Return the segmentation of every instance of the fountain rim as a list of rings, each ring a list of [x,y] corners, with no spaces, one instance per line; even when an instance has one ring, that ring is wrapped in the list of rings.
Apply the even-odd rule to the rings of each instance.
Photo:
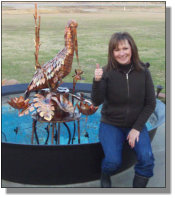
[[[19,147],[22,146],[27,148],[32,147],[39,147],[37,146],[44,148],[44,147],[49,148],[59,147],[66,148],[71,147],[75,147],[91,145],[95,145],[100,144],[99,140],[98,142],[91,143],[69,144],[64,145],[60,144],[56,145],[48,145],[26,144],[20,144],[5,142],[1,142],[1,144],[5,144],[7,145]],[[6,96],[12,94],[17,94],[24,93],[27,88],[29,84],[26,83],[22,84],[8,85],[2,86],[2,90],[1,94],[2,96]],[[75,92],[83,91],[87,91],[85,92],[90,93],[92,88],[92,84],[88,83],[77,83],[76,86]],[[66,87],[71,90],[72,88],[72,83],[63,83],[61,87]]]
[[[77,144],[79,143],[75,144],[66,144],[62,145],[64,144],[50,145],[46,145],[42,144],[44,145],[32,144],[34,145],[30,144],[20,144],[5,142],[1,142],[1,144],[9,145],[13,147],[22,147],[20,146],[28,148],[32,147],[49,148],[47,147],[52,148],[53,148],[53,149],[58,147],[65,148],[72,147],[76,148],[77,146],[77,148],[81,146],[81,147],[86,146],[86,148],[89,144],[89,146],[91,145],[95,145],[93,146],[100,144],[100,142],[90,143],[83,143]]]
[[[7,85],[2,86],[1,93],[2,96],[5,96],[11,94],[15,94],[24,93],[26,90],[29,84],[27,83],[22,83],[24,84]],[[81,91],[85,91],[89,93],[91,92],[92,88],[92,84],[88,83],[77,83],[76,85],[75,92]],[[72,90],[73,86],[72,88],[72,83],[63,83],[61,87],[65,87],[71,90]]]

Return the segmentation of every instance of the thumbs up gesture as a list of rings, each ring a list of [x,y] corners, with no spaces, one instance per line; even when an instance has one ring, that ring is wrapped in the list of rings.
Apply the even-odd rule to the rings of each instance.
[[[103,69],[99,67],[101,66],[97,63],[96,65],[95,74],[95,81],[100,81],[102,77],[103,73]]]

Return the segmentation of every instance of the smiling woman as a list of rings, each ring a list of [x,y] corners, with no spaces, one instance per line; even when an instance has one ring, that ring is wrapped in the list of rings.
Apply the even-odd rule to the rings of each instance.
[[[149,117],[153,113],[156,104],[154,88],[150,73],[146,65],[141,62],[135,42],[129,33],[126,32],[122,33],[117,33],[113,34],[109,42],[108,59],[107,65],[102,70],[98,64],[95,73],[95,77],[93,81],[92,98],[93,103],[97,106],[103,104],[101,114],[102,114],[99,131],[99,138],[105,155],[101,165],[101,187],[111,187],[111,183],[110,176],[120,168],[122,163],[122,151],[125,140],[127,140],[129,145],[136,153],[138,162],[135,166],[135,176],[133,182],[133,187],[146,187],[149,178],[153,176],[154,161],[154,157],[153,155],[147,128],[145,125]]]
[[[114,52],[113,50],[115,60],[121,64],[130,64],[131,62],[131,57],[132,53],[130,45],[128,41],[126,40],[122,41],[118,44],[118,45],[116,49],[114,49]]]
[[[113,69],[119,66],[119,64],[124,65],[133,63],[134,66],[136,70],[140,70],[142,68],[141,63],[139,56],[137,47],[134,40],[133,39],[127,32],[122,32],[124,33],[118,32],[120,33],[115,33],[113,34],[109,43],[108,54],[108,63],[107,70]]]

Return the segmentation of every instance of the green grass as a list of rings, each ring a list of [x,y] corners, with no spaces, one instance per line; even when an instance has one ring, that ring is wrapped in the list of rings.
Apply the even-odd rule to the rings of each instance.
[[[64,13],[50,14],[41,14],[41,30],[40,39],[42,44],[40,48],[39,59],[41,64],[42,63],[46,62],[56,55],[56,53],[64,47],[64,28],[67,22],[70,18],[77,20],[79,25],[77,33],[78,32],[79,57],[81,66],[84,71],[84,78],[83,82],[91,83],[93,76],[96,63],[98,63],[102,66],[106,65],[107,59],[108,43],[110,38],[113,33],[121,31],[128,31],[136,41],[141,59],[145,62],[150,62],[150,69],[155,86],[159,84],[165,87],[165,12],[159,12],[155,13],[147,12],[125,12],[106,9],[98,13],[76,13],[76,12],[69,14]],[[34,51],[35,51],[33,39],[34,39],[34,23],[33,14],[2,14],[2,79],[15,79],[22,83],[27,83],[31,80],[35,70],[34,67]],[[73,68],[71,74],[64,79],[64,82],[72,82],[72,75],[77,67],[76,59],[74,56]]]

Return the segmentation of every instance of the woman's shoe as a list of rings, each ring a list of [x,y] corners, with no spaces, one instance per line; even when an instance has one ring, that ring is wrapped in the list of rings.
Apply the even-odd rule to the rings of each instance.
[[[105,173],[102,173],[101,176],[101,187],[104,188],[111,188],[111,181],[110,176]]]
[[[150,179],[139,175],[135,175],[134,179],[133,180],[133,188],[145,188],[149,180]]]

